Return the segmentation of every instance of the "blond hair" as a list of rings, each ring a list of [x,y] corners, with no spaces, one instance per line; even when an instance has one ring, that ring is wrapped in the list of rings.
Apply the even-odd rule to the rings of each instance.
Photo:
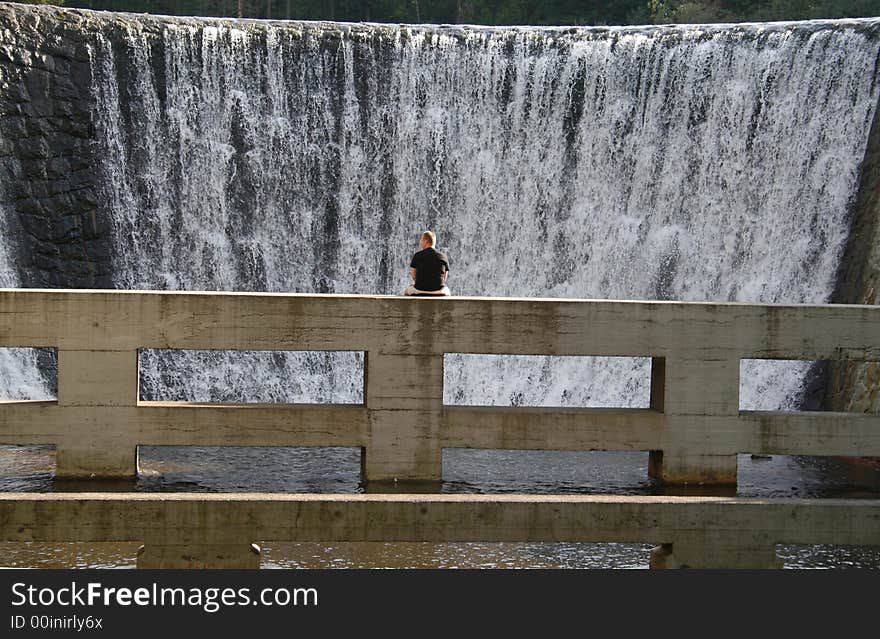
[[[436,238],[435,234],[431,231],[426,231],[422,234],[421,239],[429,242],[432,247],[436,244]]]

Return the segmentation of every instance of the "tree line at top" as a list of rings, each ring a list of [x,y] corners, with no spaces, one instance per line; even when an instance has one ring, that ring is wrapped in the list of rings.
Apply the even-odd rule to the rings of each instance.
[[[18,0],[35,4],[52,4],[70,7],[164,15],[219,16],[254,18],[402,23],[513,25],[615,25],[793,20],[880,16],[880,0],[616,0],[612,3],[605,0]]]

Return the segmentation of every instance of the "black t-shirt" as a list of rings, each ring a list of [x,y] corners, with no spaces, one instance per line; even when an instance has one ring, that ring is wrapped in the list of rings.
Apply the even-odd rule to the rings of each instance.
[[[443,273],[449,271],[448,261],[445,254],[436,250],[432,246],[415,254],[411,261],[410,267],[416,269],[416,275],[415,288],[424,291],[436,291],[442,289],[444,285],[442,277]]]

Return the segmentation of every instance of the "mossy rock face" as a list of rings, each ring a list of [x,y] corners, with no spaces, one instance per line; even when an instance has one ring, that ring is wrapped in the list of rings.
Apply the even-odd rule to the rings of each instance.
[[[826,399],[827,409],[833,411],[859,413],[880,413],[880,362],[839,362],[832,365],[830,374]]]
[[[849,390],[848,396],[842,397],[845,401],[844,408],[847,412],[870,413],[880,412],[880,363],[868,362],[853,365],[851,378],[845,390]]]

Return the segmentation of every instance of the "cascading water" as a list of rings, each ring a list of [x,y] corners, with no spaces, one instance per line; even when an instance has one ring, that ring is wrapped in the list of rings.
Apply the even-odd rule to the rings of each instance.
[[[0,348],[0,400],[38,400],[51,398],[51,393],[39,368],[35,350],[22,348]],[[18,288],[20,284],[10,255],[9,234],[7,226],[8,212],[0,205],[0,288]]]
[[[94,214],[112,218],[114,284],[120,288],[399,293],[408,282],[408,261],[422,229],[434,228],[453,262],[451,285],[455,294],[770,302],[828,302],[847,235],[858,174],[878,96],[880,19],[763,25],[588,29],[406,27],[184,19],[31,8],[0,35],[14,43],[21,25],[64,65],[67,54],[84,63],[79,44],[90,50],[94,128],[74,117],[70,130],[94,137],[100,192]],[[361,355],[149,353],[142,358],[142,396],[219,401],[359,401]],[[646,406],[648,362],[615,359],[482,357],[448,356],[446,403]],[[347,492],[360,490],[359,451],[264,449],[144,448],[137,490]],[[457,451],[444,457],[444,491],[651,494],[646,453],[570,453],[530,451]],[[737,495],[748,497],[850,497],[865,475],[785,456],[757,462],[742,454]],[[792,407],[798,403],[807,364],[776,366],[754,363],[745,369],[745,407]],[[53,490],[50,451],[32,448],[0,452],[1,490]],[[48,397],[33,351],[0,348],[0,387],[10,399]],[[643,565],[647,549],[567,549],[549,551],[564,565]],[[29,275],[12,257],[22,251],[7,215],[0,217],[0,286],[19,286]],[[477,548],[465,549],[469,565],[535,565],[533,550]],[[1,183],[0,214],[22,214],[14,183]],[[877,567],[877,552],[828,565]],[[77,93],[57,82],[50,97]],[[446,566],[457,565],[448,548],[438,551]],[[21,171],[0,171],[0,177],[28,178]],[[54,48],[57,34],[72,40]]]
[[[107,209],[114,219],[115,284],[120,288],[368,293],[398,294],[408,282],[408,261],[422,229],[434,228],[453,265],[449,284],[455,294],[507,296],[827,303],[847,236],[851,206],[877,98],[878,20],[762,25],[600,29],[460,28],[144,19],[103,26],[92,41],[95,104]],[[142,392],[148,397],[252,401],[360,401],[359,355],[247,355],[233,359],[201,354],[160,358],[153,352],[142,361]],[[547,405],[647,405],[647,362],[639,360],[532,359],[447,357],[446,402]],[[749,364],[744,372],[743,407],[784,407],[796,404],[808,363]]]

